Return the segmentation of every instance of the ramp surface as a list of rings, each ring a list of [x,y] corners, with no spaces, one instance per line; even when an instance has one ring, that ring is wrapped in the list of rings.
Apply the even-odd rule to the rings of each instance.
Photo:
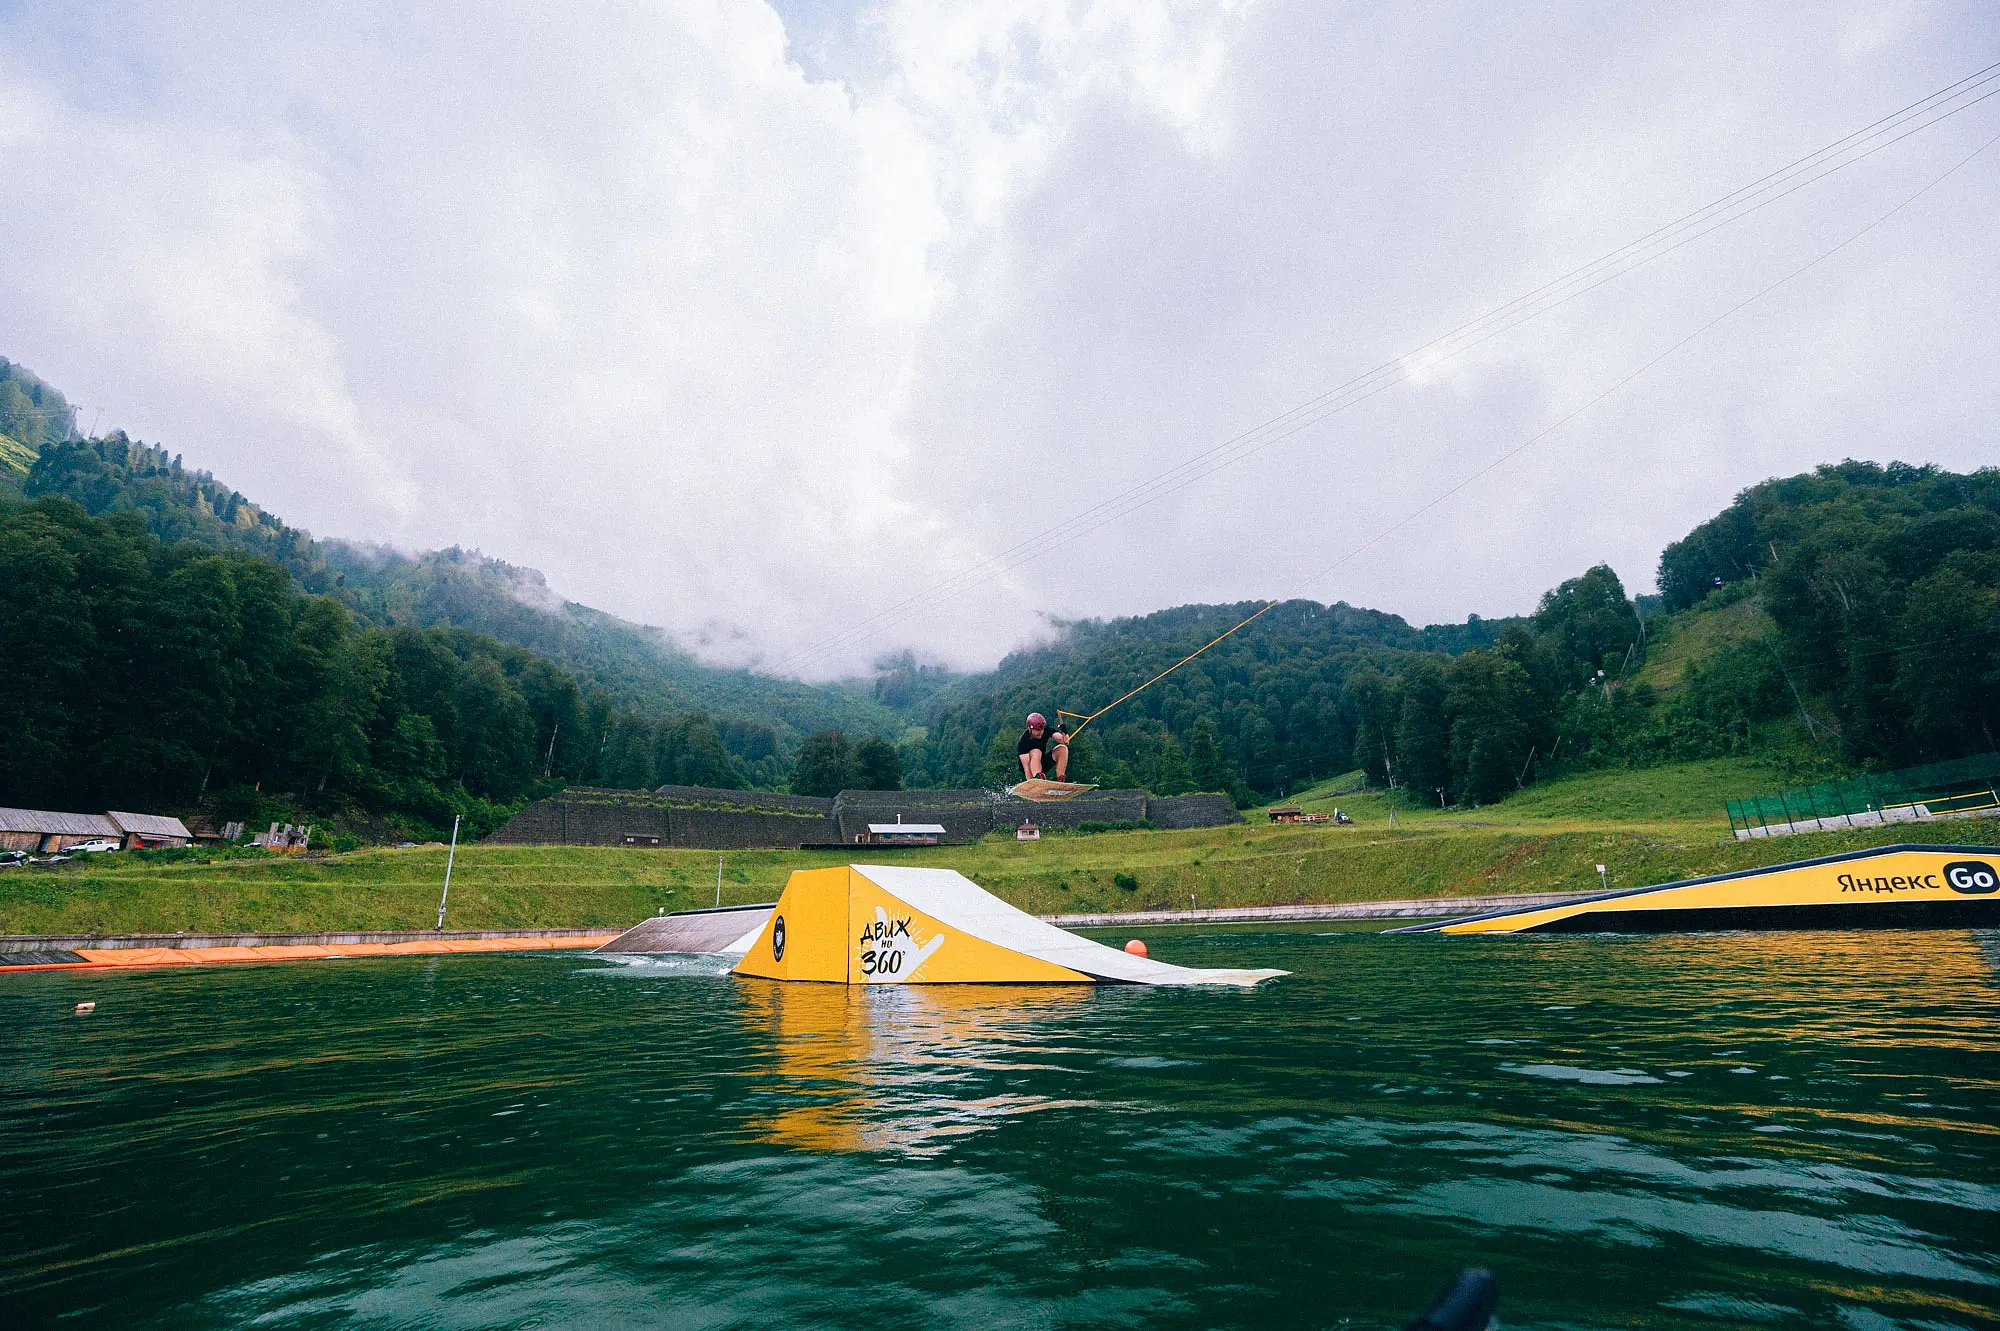
[[[1222,984],[1248,986],[1287,972],[1275,970],[1216,970],[1187,968],[1132,955],[1061,930],[1002,901],[953,869],[878,865],[795,871],[780,901],[733,973],[767,978],[853,984],[964,983],[1128,983],[1158,985]]]
[[[763,904],[684,911],[646,919],[595,950],[600,953],[743,955],[771,916],[773,903]]]
[[[1390,932],[1497,933],[1660,932],[1858,928],[1959,928],[2000,926],[2000,847],[1897,845],[1581,898],[1555,906],[1511,910],[1404,928]]]

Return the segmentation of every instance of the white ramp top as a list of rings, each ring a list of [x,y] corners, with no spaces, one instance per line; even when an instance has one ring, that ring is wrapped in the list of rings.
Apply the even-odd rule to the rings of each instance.
[[[690,910],[646,919],[595,951],[602,953],[742,955],[748,951],[771,916],[774,907],[768,903],[749,906]]]
[[[1246,987],[1289,972],[1278,970],[1201,969],[1183,967],[1139,957],[1068,932],[1015,908],[953,869],[854,864],[853,870],[904,902],[945,925],[1004,948],[1102,980],[1154,985],[1228,984]]]

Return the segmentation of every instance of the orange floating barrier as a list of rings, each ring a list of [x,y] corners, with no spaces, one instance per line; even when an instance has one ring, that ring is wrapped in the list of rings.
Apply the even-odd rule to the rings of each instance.
[[[561,949],[588,950],[613,940],[615,933],[582,936],[467,939],[422,939],[391,943],[375,942],[198,947],[84,948],[74,949],[81,962],[18,967],[28,969],[134,968],[392,956],[511,952]]]

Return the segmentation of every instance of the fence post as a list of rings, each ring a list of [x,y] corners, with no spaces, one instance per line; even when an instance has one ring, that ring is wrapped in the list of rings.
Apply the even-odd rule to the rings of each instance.
[[[1789,804],[1785,797],[1785,792],[1781,791],[1778,794],[1788,827],[1788,833],[1795,833],[1796,827]]]

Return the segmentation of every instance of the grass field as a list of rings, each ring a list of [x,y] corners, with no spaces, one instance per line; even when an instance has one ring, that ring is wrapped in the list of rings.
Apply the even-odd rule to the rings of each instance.
[[[1548,782],[1495,806],[1460,813],[1397,808],[1394,829],[1382,794],[1300,794],[1306,809],[1340,807],[1357,820],[1353,827],[1271,826],[1257,810],[1247,824],[1225,828],[1050,837],[1035,844],[992,838],[975,845],[895,853],[894,863],[953,866],[1023,908],[1040,913],[1342,901],[1596,889],[1595,863],[1607,864],[1611,887],[1629,887],[1902,841],[1992,845],[2000,830],[1989,818],[1738,842],[1729,837],[1720,801],[1782,783],[1754,762],[1718,761],[1631,772],[1606,772]],[[446,857],[443,849],[379,849],[307,861],[284,857],[150,865],[111,855],[54,871],[11,869],[0,872],[0,934],[425,928],[434,923]],[[716,852],[612,848],[467,846],[457,852],[448,925],[461,928],[624,926],[654,912],[710,905],[715,899]],[[774,900],[792,869],[845,862],[846,853],[768,850],[726,853],[722,889],[725,904]]]

